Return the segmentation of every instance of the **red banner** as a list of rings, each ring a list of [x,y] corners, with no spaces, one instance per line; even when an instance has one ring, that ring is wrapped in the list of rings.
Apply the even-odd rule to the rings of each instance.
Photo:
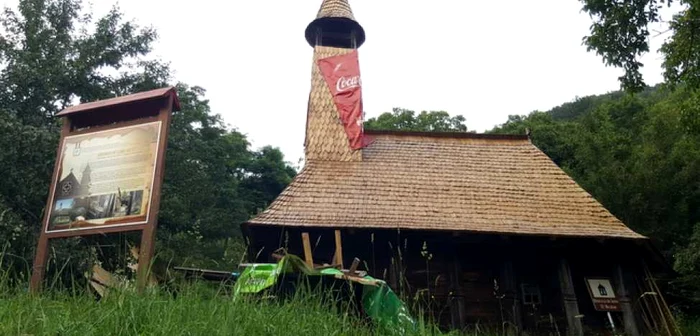
[[[347,54],[320,59],[317,62],[323,76],[330,90],[344,127],[351,149],[358,149],[365,146],[370,142],[364,137],[363,128],[363,110],[361,86],[362,86],[359,66],[359,62],[357,50]]]

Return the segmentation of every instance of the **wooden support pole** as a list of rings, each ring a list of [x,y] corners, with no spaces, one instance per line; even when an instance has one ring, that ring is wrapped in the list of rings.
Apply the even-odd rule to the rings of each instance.
[[[137,279],[137,289],[139,293],[143,292],[147,285],[151,270],[151,262],[154,254],[155,236],[155,232],[157,227],[161,196],[161,189],[164,175],[165,155],[170,124],[173,99],[168,99],[167,103],[159,111],[158,119],[161,123],[161,129],[159,134],[158,157],[154,173],[153,184],[151,191],[151,199],[150,212],[148,215],[148,222],[142,232],[139,250],[140,252],[138,260]]]
[[[520,335],[522,331],[522,318],[520,296],[518,295],[516,275],[512,260],[506,259],[503,263],[501,272],[502,284],[505,297],[504,296],[505,305],[504,310],[508,311],[509,309],[511,315],[509,321],[512,325],[515,333],[506,333],[509,334]]]
[[[307,266],[313,269],[314,266],[312,253],[309,235],[307,232],[303,232],[302,235],[302,240],[305,259]]]
[[[360,261],[361,260],[356,257],[355,257],[348,272],[348,274],[353,275],[355,275],[356,272],[358,267],[359,267]]]
[[[29,286],[30,293],[35,294],[40,292],[42,288],[43,281],[45,274],[46,265],[48,257],[49,238],[44,234],[42,233],[39,239],[35,255],[30,282],[30,288]]]
[[[32,274],[30,280],[30,285],[29,289],[31,293],[37,293],[41,292],[48,256],[49,238],[45,230],[47,229],[50,216],[49,209],[51,209],[51,197],[47,198],[44,216],[40,225],[40,235],[35,254],[34,262],[32,268]],[[61,168],[57,160],[52,175],[52,181],[50,186],[49,195],[53,195],[53,189],[59,180]],[[70,118],[62,118],[61,139],[65,138],[70,133],[72,126]],[[63,149],[61,144],[57,145],[56,158],[60,158]]]
[[[340,230],[335,230],[335,258],[334,263],[341,266],[339,267],[343,270],[343,262],[342,245],[341,234]]]
[[[580,316],[576,294],[575,293],[573,280],[569,264],[566,258],[561,258],[558,269],[560,284],[565,312],[567,318],[568,330],[568,336],[583,336],[583,328]]]
[[[636,316],[635,316],[627,287],[629,277],[622,265],[618,264],[617,263],[615,273],[615,278],[617,286],[617,293],[622,311],[625,334],[631,336],[638,336],[640,335]]]
[[[461,289],[461,261],[459,257],[459,253],[457,247],[453,245],[450,260],[452,265],[448,266],[448,270],[450,285],[449,283],[451,293],[449,302],[450,308],[452,327],[456,330],[461,330],[465,324],[465,310],[466,312],[463,293]]]

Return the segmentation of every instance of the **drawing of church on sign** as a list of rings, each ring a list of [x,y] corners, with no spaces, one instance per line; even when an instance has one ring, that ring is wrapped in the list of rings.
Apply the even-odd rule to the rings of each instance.
[[[82,173],[80,183],[71,169],[68,175],[61,179],[57,185],[55,192],[55,198],[60,199],[82,197],[88,196],[90,191],[91,171],[89,164],[87,164]]]
[[[587,192],[532,143],[528,135],[390,131],[363,131],[373,141],[355,142],[358,129],[346,121],[346,105],[338,104],[336,94],[362,82],[342,75],[333,86],[324,61],[349,58],[356,67],[357,50],[365,40],[365,32],[355,17],[347,0],[324,0],[315,20],[309,24],[304,34],[313,51],[305,140],[305,165],[295,178],[267,209],[241,226],[248,240],[250,262],[275,262],[272,253],[282,247],[291,254],[304,255],[304,241],[314,242],[308,257],[315,265],[334,264],[337,250],[333,238],[342,236],[342,264],[348,265],[355,257],[363,261],[362,267],[375,277],[385,279],[394,291],[423,307],[430,320],[447,329],[472,330],[476,327],[510,335],[585,335],[607,330],[611,320],[628,335],[648,334],[642,321],[662,321],[666,315],[651,304],[632,304],[649,299],[640,294],[658,291],[649,280],[651,272],[665,270],[665,263],[646,237],[630,229]],[[585,278],[598,276],[609,280],[620,303],[620,311],[602,312],[593,304]]]

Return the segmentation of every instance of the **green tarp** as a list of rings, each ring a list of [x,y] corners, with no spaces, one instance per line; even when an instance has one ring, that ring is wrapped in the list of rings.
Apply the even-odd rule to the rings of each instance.
[[[405,305],[384,281],[375,279],[366,275],[362,280],[367,280],[362,283],[362,300],[363,310],[379,327],[402,334],[406,331],[415,329],[415,321],[410,315]],[[285,273],[297,273],[312,276],[325,276],[336,277],[344,275],[340,270],[333,268],[318,270],[311,269],[298,256],[288,255],[275,264],[270,263],[254,264],[246,268],[239,277],[234,286],[234,298],[244,294],[258,293],[273,286],[278,280],[279,276]]]

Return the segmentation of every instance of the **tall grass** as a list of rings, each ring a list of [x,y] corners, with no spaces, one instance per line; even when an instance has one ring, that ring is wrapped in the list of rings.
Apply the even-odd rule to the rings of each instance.
[[[274,298],[250,297],[235,300],[230,296],[231,286],[199,282],[181,284],[174,289],[152,288],[140,296],[131,289],[112,289],[103,299],[91,294],[90,289],[75,285],[68,289],[62,286],[51,287],[51,281],[41,295],[32,295],[27,292],[26,279],[19,281],[9,278],[9,273],[0,270],[0,335],[244,335],[385,335],[390,331],[378,331],[366,320],[354,313],[348,305],[338,305],[338,300],[331,293],[307,289],[282,300]],[[420,323],[415,331],[409,334],[428,335],[440,334],[435,329]]]
[[[270,300],[256,299],[235,301],[220,290],[213,289],[205,284],[193,284],[180,289],[176,295],[160,290],[152,290],[140,296],[129,290],[113,291],[100,301],[85,292],[48,290],[38,296],[29,295],[25,290],[3,289],[0,299],[0,335],[372,335],[372,330],[368,325],[355,316],[340,313],[328,304],[312,296],[307,298],[297,297],[282,303]]]

